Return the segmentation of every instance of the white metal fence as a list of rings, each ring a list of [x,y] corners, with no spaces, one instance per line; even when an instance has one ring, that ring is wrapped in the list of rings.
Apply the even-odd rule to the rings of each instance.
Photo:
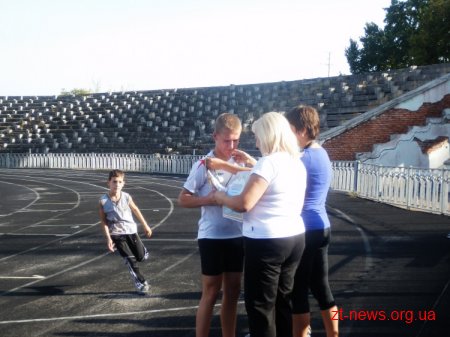
[[[175,155],[159,155],[121,154],[94,154],[96,153],[84,154],[71,153],[61,154],[54,153],[48,154],[12,154],[6,153],[0,155],[0,168],[40,168],[63,169],[78,169],[103,170],[120,169],[126,171],[154,173],[175,174],[188,174],[194,162],[202,156],[188,155],[181,156]]]
[[[450,189],[450,170],[423,169],[396,167],[385,167],[353,161],[334,161],[333,166],[334,176],[331,189],[354,193],[358,196],[406,208],[450,215],[449,193]],[[125,154],[18,154],[2,153],[0,157],[0,168],[37,168],[102,170],[121,169],[125,171],[170,174],[188,174],[194,162],[202,157],[193,155],[147,155]]]
[[[446,169],[426,169],[395,167],[386,167],[350,161],[335,161],[333,165],[334,178],[332,184],[333,189],[342,191],[353,192],[358,196],[382,202],[409,209],[415,209],[435,213],[441,213],[446,215],[450,215],[450,170]]]

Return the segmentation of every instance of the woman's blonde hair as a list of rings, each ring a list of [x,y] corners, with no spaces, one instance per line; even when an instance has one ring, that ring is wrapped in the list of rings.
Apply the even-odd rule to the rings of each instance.
[[[288,121],[283,115],[277,112],[267,112],[252,124],[252,130],[259,144],[259,148],[263,156],[277,152],[287,152],[293,156],[300,156],[296,137],[292,130]]]

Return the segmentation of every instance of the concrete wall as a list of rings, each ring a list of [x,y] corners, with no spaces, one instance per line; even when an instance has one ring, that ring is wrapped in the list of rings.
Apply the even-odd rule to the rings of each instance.
[[[442,77],[376,108],[357,118],[322,134],[321,139],[332,160],[356,160],[361,153],[369,153],[373,152],[375,144],[387,143],[391,141],[391,135],[407,133],[414,126],[425,126],[428,118],[440,118],[446,108],[450,108],[450,73]],[[401,143],[397,151],[386,156],[383,161],[383,165],[394,166],[401,162],[407,165],[423,167],[429,159],[421,158],[421,152],[418,145]],[[434,162],[442,159],[433,159]],[[437,132],[435,136],[442,135]]]

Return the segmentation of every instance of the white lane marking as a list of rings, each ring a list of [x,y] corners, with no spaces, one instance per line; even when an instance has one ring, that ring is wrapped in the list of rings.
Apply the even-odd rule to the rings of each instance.
[[[72,234],[64,234],[60,233],[56,234],[48,233],[18,233],[14,232],[12,233],[1,233],[2,235],[13,236],[50,236],[65,237],[70,235]]]
[[[174,205],[172,201],[169,197],[162,193],[156,190],[151,189],[142,187],[138,187],[138,188],[150,191],[155,193],[163,197],[169,202],[170,208],[167,215],[161,220],[158,223],[151,227],[153,229],[157,228],[163,224],[172,214],[174,210]]]
[[[11,215],[18,211],[25,209],[29,207],[35,203],[40,199],[40,197],[39,193],[35,190],[27,186],[15,183],[8,182],[4,181],[0,181],[0,183],[11,184],[11,185],[20,186],[30,190],[36,195],[35,199],[27,205],[16,211],[14,211],[10,213],[4,214],[0,214],[0,217],[3,217]]]
[[[436,309],[439,303],[449,287],[450,283],[450,278],[449,280],[443,288],[442,292],[439,295],[431,308],[431,310],[436,311]],[[427,320],[425,320],[422,324],[422,325],[416,337],[421,337],[426,325],[427,325],[429,321]]]
[[[176,262],[170,266],[164,269],[156,275],[157,276],[153,278],[155,278],[161,275],[166,273],[168,271],[174,268],[180,264],[187,260],[191,257],[197,253],[197,250],[196,250],[191,253],[187,255],[183,258]]]
[[[48,182],[43,182],[48,185],[52,185],[57,187],[71,191],[77,196],[77,200],[75,204],[71,209],[62,211],[51,211],[61,213],[63,214],[68,212],[79,207],[79,206],[81,202],[81,197],[79,193],[73,189],[72,189],[68,187]],[[19,231],[28,228],[35,225],[43,223],[56,217],[57,216],[61,216],[61,214],[57,214],[59,215],[54,215],[49,218],[43,220],[38,222],[21,228],[16,231]],[[26,176],[21,176],[17,177],[13,177],[13,178],[20,180],[36,182],[36,180],[34,177]],[[55,180],[55,177],[50,179]],[[26,178],[24,177],[28,178],[30,179],[24,179]],[[13,214],[16,212],[12,213]]]
[[[44,280],[46,280],[65,273],[77,268],[81,267],[92,262],[104,257],[105,256],[112,253],[108,252],[107,252],[93,258],[67,268],[53,274],[49,275],[45,277],[28,283],[20,286],[0,293],[0,296],[3,296],[29,286]]]
[[[1,258],[0,257],[0,261],[4,261],[12,258],[16,256],[20,255],[33,251],[37,250],[37,249],[45,247],[55,242],[63,240],[59,238],[47,242],[43,244],[36,246],[14,254]],[[87,230],[94,226],[98,225],[101,222],[97,222],[97,223],[82,229],[64,237],[63,239],[64,239],[71,237]]]
[[[39,205],[71,205],[74,203],[68,202],[47,202],[49,203],[45,202],[40,202],[36,204]]]
[[[158,313],[162,313],[178,311],[190,310],[194,310],[198,309],[198,305],[193,306],[179,307],[172,308],[158,309],[139,311],[128,312],[114,313],[109,313],[89,315],[64,316],[60,317],[40,318],[34,319],[14,320],[4,321],[0,321],[0,324],[20,324],[27,323],[46,322],[68,320],[91,319],[110,317],[120,317],[134,315],[142,315]],[[217,303],[214,307],[221,307],[221,303]],[[240,305],[244,304],[244,301],[238,301],[239,306]]]
[[[0,279],[44,279],[45,277],[46,276],[37,275],[33,275],[31,276],[0,276]]]
[[[140,239],[143,241],[158,242],[158,241],[163,242],[195,242],[198,240],[196,239],[175,239],[177,238],[171,239],[153,238],[144,238]]]
[[[61,239],[51,240],[51,241],[41,245],[33,247],[27,250],[0,259],[2,261],[9,259],[15,256],[23,254],[40,248],[51,244],[56,241],[71,237],[92,227],[100,223],[100,221],[88,227],[73,233]],[[169,202],[170,208],[168,214],[159,222],[151,228],[154,229],[162,225],[173,212],[174,211],[174,207],[173,203],[170,198],[158,191],[146,188],[138,187],[146,190],[151,191],[164,197]],[[95,258],[90,260],[85,263],[77,265],[55,274],[49,276],[44,279],[47,279],[54,276],[59,275],[65,272],[86,264],[97,259]],[[13,289],[0,293],[0,297],[5,294],[10,293],[40,281],[42,280],[37,280],[37,281],[29,283]],[[89,185],[106,190],[107,188],[103,187],[93,184],[85,182],[78,182],[80,183]],[[76,206],[77,208],[80,203],[80,194],[76,191],[72,189],[66,188],[73,191],[78,195],[78,202]],[[180,260],[184,261],[197,252],[195,251],[194,253],[189,254],[184,258]],[[36,224],[25,227],[25,228],[38,225],[45,221],[41,221]],[[57,179],[63,181],[68,181],[68,179]],[[170,265],[169,267],[161,272],[171,269]],[[110,252],[102,255],[99,257],[106,256]],[[174,264],[177,265],[182,262],[178,262]],[[47,221],[52,219],[55,217],[45,220]],[[29,176],[28,176],[28,178],[34,178]],[[162,273],[160,272],[158,275]]]
[[[73,209],[62,209],[58,210],[54,209],[22,209],[24,210],[19,210],[15,212],[18,213],[24,213],[41,212],[46,212],[53,213],[62,212],[66,212],[71,210]]]
[[[91,226],[96,224],[94,223],[95,224],[90,223],[92,224],[47,224],[35,225],[31,227],[66,227],[77,228],[83,226]],[[59,219],[58,219],[58,221],[63,221]]]

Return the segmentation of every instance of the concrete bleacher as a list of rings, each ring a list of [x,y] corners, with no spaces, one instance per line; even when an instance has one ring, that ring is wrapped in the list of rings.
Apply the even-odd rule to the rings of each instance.
[[[450,64],[439,64],[430,66],[414,67],[384,72],[280,82],[214,87],[102,93],[97,93],[86,96],[0,96],[0,151],[45,153],[50,152],[104,152],[147,153],[178,151],[206,150],[212,143],[211,134],[214,128],[214,120],[222,112],[236,113],[242,119],[244,130],[241,142],[243,148],[254,149],[254,142],[250,130],[252,122],[267,111],[283,111],[301,103],[314,106],[320,113],[322,130],[331,129],[379,105],[395,98],[449,72]]]

